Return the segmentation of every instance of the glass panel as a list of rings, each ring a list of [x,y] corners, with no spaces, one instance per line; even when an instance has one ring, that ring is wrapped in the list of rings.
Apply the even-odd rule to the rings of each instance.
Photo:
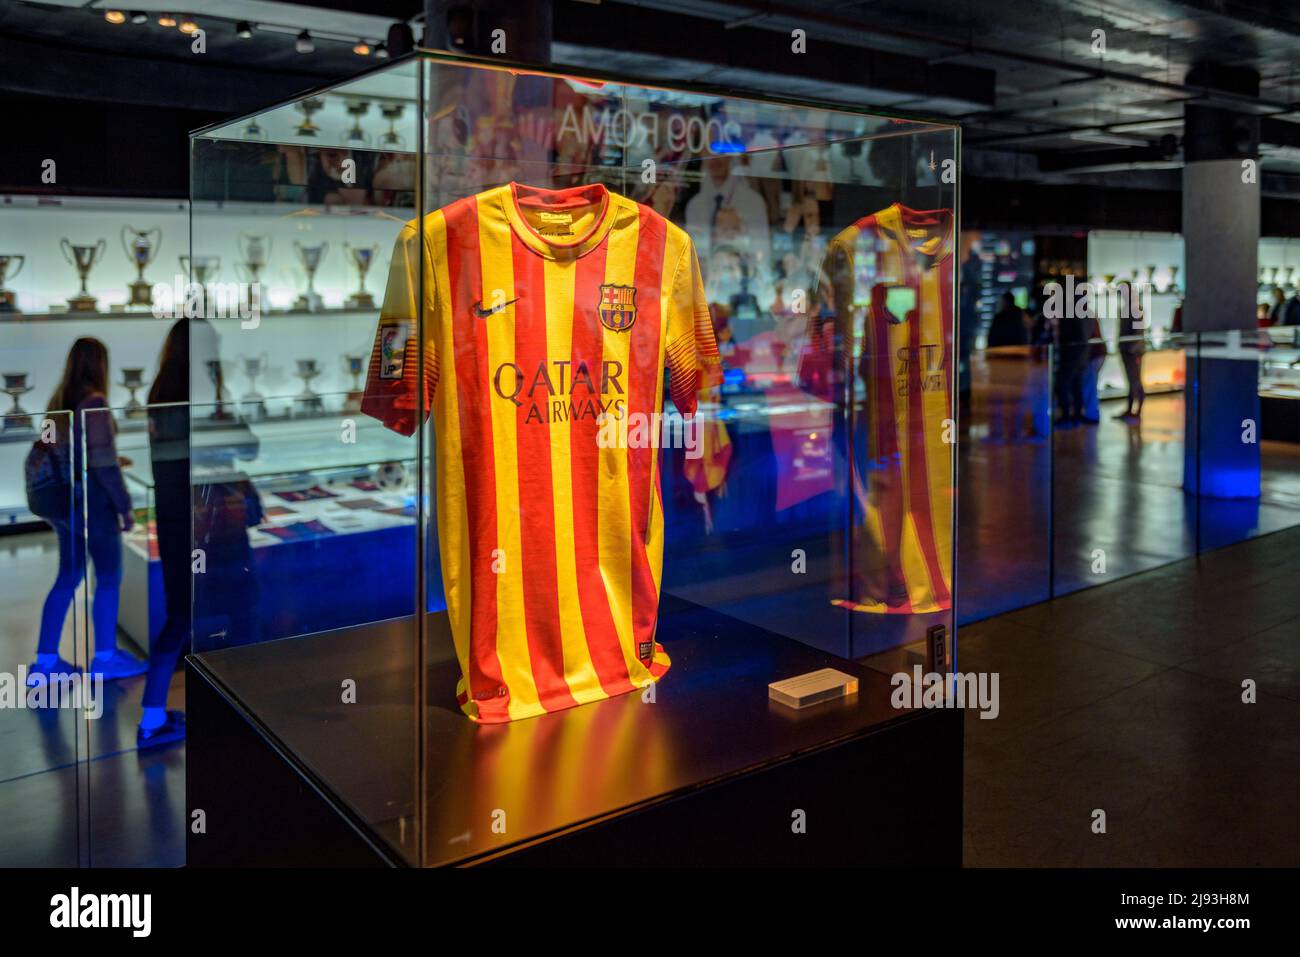
[[[1047,599],[1050,594],[1051,514],[1051,441],[1053,350],[1050,331],[1043,319],[1041,297],[1035,283],[1035,238],[1022,233],[964,232],[959,292],[961,297],[959,343],[966,367],[958,387],[962,427],[959,445],[958,622],[971,622]]]
[[[74,597],[84,575],[84,548],[78,548],[74,533],[77,499],[72,413],[64,411],[29,411],[43,405],[23,398],[31,389],[20,372],[4,373],[6,405],[0,430],[0,502],[6,529],[0,541],[4,609],[0,617],[0,671],[6,686],[6,703],[0,714],[0,848],[0,867],[78,867],[85,807],[83,770],[85,718],[93,718],[104,701],[94,684],[82,685],[85,657],[80,603]]]
[[[192,535],[202,572],[193,576],[194,644],[200,663],[309,770],[329,782],[336,795],[404,858],[418,861],[417,767],[417,436],[396,434],[359,409],[394,238],[414,213],[417,124],[415,64],[403,63],[193,137],[194,193],[189,278],[203,287],[208,308],[194,324],[190,346]],[[355,681],[353,698],[338,689]],[[221,309],[223,292],[236,308]]]
[[[136,403],[126,407],[82,409],[81,415],[83,529],[92,573],[84,601],[84,617],[90,624],[86,652],[92,674],[100,677],[106,690],[103,716],[87,724],[88,852],[90,865],[99,867],[184,865],[185,785],[180,715],[184,706],[184,679],[178,663],[189,642],[189,542],[184,427],[166,434],[165,423],[185,416],[186,404],[150,405]]]
[[[1300,524],[1300,324],[1295,327],[1269,328],[1260,342],[1259,370],[1261,473],[1261,512],[1260,531],[1265,532]],[[1294,308],[1300,313],[1300,301],[1295,300],[1292,287]]]

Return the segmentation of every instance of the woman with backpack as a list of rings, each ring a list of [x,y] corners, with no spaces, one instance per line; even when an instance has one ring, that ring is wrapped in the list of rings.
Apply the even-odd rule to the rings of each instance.
[[[65,416],[57,416],[56,445],[61,446],[66,476],[75,492],[66,494],[67,508],[42,515],[56,531],[59,551],[58,575],[44,603],[36,658],[28,673],[29,686],[79,670],[58,655],[67,612],[85,572],[87,551],[96,572],[91,614],[95,651],[88,671],[110,680],[143,674],[146,664],[118,648],[116,639],[121,571],[122,534],[133,526],[133,514],[115,445],[116,426],[107,404],[109,363],[107,348],[97,338],[81,337],[71,346],[60,382],[48,408],[72,413],[71,428]],[[73,479],[84,473],[84,485]]]

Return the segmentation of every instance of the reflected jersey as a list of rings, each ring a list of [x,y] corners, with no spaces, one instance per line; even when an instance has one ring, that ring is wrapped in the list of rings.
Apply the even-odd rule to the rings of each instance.
[[[953,216],[950,210],[918,211],[896,204],[852,224],[828,246],[818,293],[820,319],[810,334],[808,376],[825,397],[846,408],[851,453],[847,484],[852,522],[847,574],[839,576],[837,604],[859,611],[908,614],[941,611],[951,607],[953,494],[952,319]]]
[[[658,451],[666,367],[674,403],[682,414],[694,413],[697,391],[716,380],[719,362],[695,253],[687,234],[650,209],[596,185],[554,191],[509,184],[455,202],[405,227],[397,242],[368,375],[362,410],[403,435],[415,432],[421,408],[432,412],[435,436],[434,471],[440,555],[450,622],[461,669],[458,698],[465,713],[476,720],[503,723],[646,687],[666,671],[670,660],[654,640],[664,542]],[[417,310],[423,308],[423,352],[417,344]]]

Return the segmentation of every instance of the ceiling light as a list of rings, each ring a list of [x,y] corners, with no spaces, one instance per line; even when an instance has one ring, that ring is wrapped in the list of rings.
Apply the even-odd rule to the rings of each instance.
[[[309,31],[303,30],[297,37],[295,41],[295,48],[298,53],[303,54],[314,53],[315,47]]]
[[[173,15],[168,13],[159,14],[158,24],[163,27],[173,27],[177,25],[177,21]]]
[[[106,21],[112,24],[121,24],[125,22],[126,16],[124,12],[120,10],[110,9],[105,11],[104,17]]]
[[[147,14],[141,11],[132,11],[130,15],[131,23],[138,25],[147,23],[149,18]]]
[[[249,39],[253,36],[251,25],[245,21],[241,21],[236,24],[235,31],[237,36],[242,39]]]
[[[179,31],[188,35],[195,33],[199,28],[197,24],[192,17],[186,16],[179,24]]]
[[[380,42],[374,47],[374,54],[377,59],[385,59],[389,58],[389,54],[385,44],[386,43]]]
[[[353,48],[354,53],[360,56],[367,56],[370,54],[371,50],[370,46],[363,40],[359,40]]]

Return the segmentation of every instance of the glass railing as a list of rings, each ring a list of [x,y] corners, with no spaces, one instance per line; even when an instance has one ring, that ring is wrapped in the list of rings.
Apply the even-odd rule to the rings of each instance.
[[[72,413],[64,411],[27,411],[21,398],[30,388],[11,373],[5,376],[10,403],[0,422],[0,487],[4,487],[6,535],[0,536],[4,613],[0,618],[0,672],[14,695],[0,711],[0,798],[6,810],[0,817],[0,867],[77,866],[85,862],[80,838],[85,820],[86,728],[97,718],[104,701],[93,684],[84,684],[86,620],[76,594],[85,575]]]
[[[1300,353],[1293,328],[1210,334],[1169,333],[1090,340],[1072,345],[1006,346],[974,351],[970,358],[971,393],[963,408],[959,457],[958,566],[957,616],[966,623],[1149,569],[1262,534],[1300,525]]]

